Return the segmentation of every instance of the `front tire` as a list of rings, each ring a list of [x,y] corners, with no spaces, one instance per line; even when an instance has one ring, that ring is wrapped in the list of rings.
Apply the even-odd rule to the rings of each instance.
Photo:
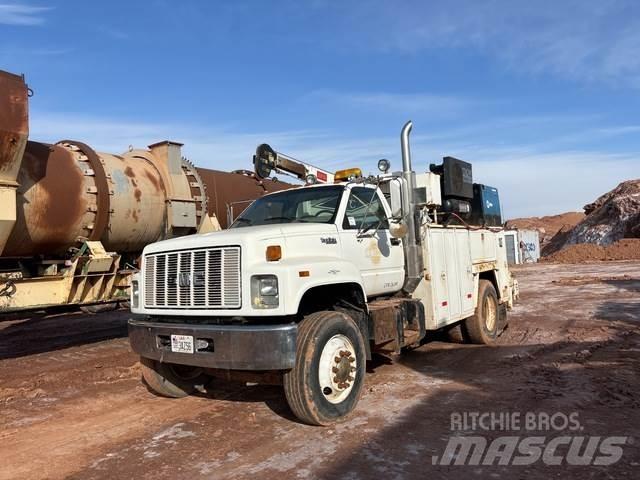
[[[144,381],[151,391],[161,396],[172,398],[180,398],[185,397],[193,393],[197,387],[206,385],[210,380],[209,376],[205,374],[201,368],[161,362],[141,356],[140,361],[142,369],[142,373]]]
[[[294,368],[285,374],[283,379],[285,394],[289,405],[294,414],[303,422],[313,425],[328,425],[345,420],[353,411],[361,396],[366,368],[366,359],[364,341],[356,323],[346,314],[333,311],[324,311],[311,314],[304,318],[298,327],[296,362]]]
[[[469,339],[471,343],[488,345],[493,344],[498,335],[499,317],[499,307],[497,294],[492,282],[482,279],[479,282],[478,303],[475,313],[472,317],[467,318],[462,324],[464,336]]]

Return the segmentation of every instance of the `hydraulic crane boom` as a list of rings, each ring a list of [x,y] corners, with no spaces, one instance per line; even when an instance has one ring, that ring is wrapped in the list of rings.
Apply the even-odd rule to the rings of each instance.
[[[262,144],[257,147],[253,160],[255,172],[258,177],[262,179],[269,177],[274,169],[277,172],[293,176],[308,183],[331,183],[335,180],[333,173],[303,162],[276,151],[272,147],[267,144]],[[313,178],[308,178],[313,175]]]

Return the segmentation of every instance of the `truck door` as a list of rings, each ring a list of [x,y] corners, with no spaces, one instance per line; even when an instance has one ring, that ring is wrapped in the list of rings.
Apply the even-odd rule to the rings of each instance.
[[[389,208],[377,189],[364,187],[352,187],[341,217],[338,221],[344,257],[355,264],[362,274],[365,290],[368,297],[395,292],[402,288],[404,277],[404,257],[401,239],[393,239],[389,232]]]

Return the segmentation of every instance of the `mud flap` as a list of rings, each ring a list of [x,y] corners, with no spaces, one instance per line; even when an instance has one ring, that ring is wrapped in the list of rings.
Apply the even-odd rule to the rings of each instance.
[[[499,304],[498,313],[498,321],[497,336],[501,335],[504,330],[506,329],[507,325],[507,303],[503,303]]]

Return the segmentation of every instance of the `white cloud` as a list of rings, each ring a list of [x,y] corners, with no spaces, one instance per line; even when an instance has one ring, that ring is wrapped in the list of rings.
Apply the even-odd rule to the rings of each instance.
[[[530,73],[550,72],[566,78],[587,82],[602,81],[640,87],[640,4],[634,0],[585,1],[579,0],[526,2],[511,0],[497,0],[480,2],[472,0],[454,0],[427,2],[416,0],[391,3],[380,0],[374,5],[354,6],[348,21],[357,25],[356,39],[365,49],[374,46],[389,51],[399,51],[409,54],[430,49],[465,48],[480,52],[496,59],[513,70]]]
[[[101,32],[107,36],[117,40],[125,40],[130,37],[129,33],[122,30],[107,26],[96,26],[96,30]]]
[[[474,181],[497,187],[500,191],[505,217],[538,216],[578,210],[622,181],[640,176],[640,155],[632,152],[621,154],[554,147],[547,139],[539,144],[503,145],[488,140],[471,142],[466,139],[473,130],[470,126],[456,131],[422,133],[416,125],[412,139],[413,164],[416,171],[426,171],[430,163],[439,163],[444,155],[451,155],[473,162]],[[184,143],[184,154],[198,166],[222,170],[251,169],[253,154],[257,145],[266,142],[277,150],[315,165],[332,170],[356,166],[361,167],[365,173],[375,173],[378,158],[389,158],[392,162],[392,170],[401,168],[398,132],[379,137],[354,139],[335,132],[310,130],[288,131],[259,131],[244,133],[218,126],[209,127],[124,121],[70,114],[31,113],[31,139],[53,142],[66,138],[84,141],[99,151],[118,153],[126,151],[129,145],[139,148],[155,142],[167,139]],[[515,123],[527,123],[524,118]],[[507,124],[506,119],[497,123]]]
[[[308,96],[315,101],[327,101],[337,104],[345,104],[356,107],[387,110],[405,113],[429,112],[441,116],[450,113],[456,113],[480,102],[455,96],[423,93],[399,93],[377,92],[345,93],[328,90],[316,90]]]
[[[44,23],[45,19],[42,14],[52,9],[49,7],[33,6],[22,4],[0,4],[0,24],[22,26],[29,26],[40,25]]]
[[[477,152],[469,151],[466,158],[473,162],[475,181],[499,187],[504,216],[508,218],[549,215],[570,211],[581,211],[584,205],[593,201],[599,196],[615,187],[619,182],[640,177],[640,154],[611,154],[602,152],[578,151],[557,151],[549,153],[529,152],[520,151],[515,153],[505,150],[497,149],[493,151]]]

